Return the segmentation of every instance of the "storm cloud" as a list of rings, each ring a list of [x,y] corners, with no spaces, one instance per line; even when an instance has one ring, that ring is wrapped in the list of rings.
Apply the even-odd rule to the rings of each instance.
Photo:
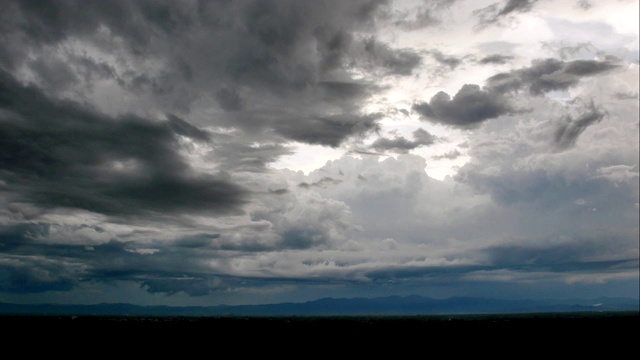
[[[196,101],[213,101],[227,114],[212,122],[238,125],[247,131],[272,131],[289,140],[334,146],[360,130],[366,131],[375,127],[360,109],[361,96],[341,96],[354,81],[343,72],[355,66],[378,76],[410,75],[420,61],[420,56],[409,49],[395,49],[371,36],[354,35],[353,31],[370,28],[382,3],[375,1],[350,2],[336,7],[318,3],[256,1],[241,4],[185,2],[142,2],[130,3],[115,1],[108,4],[82,4],[72,1],[63,3],[46,1],[38,3],[9,2],[3,19],[7,30],[5,38],[8,45],[4,65],[8,70],[24,62],[26,54],[19,45],[21,37],[26,38],[26,46],[39,57],[26,66],[48,90],[80,92],[94,87],[95,79],[105,79],[113,89],[181,116],[187,116]],[[291,108],[285,113],[276,98],[289,103],[304,102],[309,95],[329,89],[325,101],[308,108]],[[278,121],[254,121],[256,112],[277,115]],[[118,56],[109,63],[98,59],[100,53],[109,53],[118,50]],[[87,55],[73,45],[74,40],[97,50]],[[340,120],[333,121],[335,104],[344,110]],[[53,53],[48,46],[56,45],[67,49],[66,53]],[[319,60],[305,55],[312,46],[318,51]],[[305,121],[305,133],[291,130]],[[365,97],[376,89],[370,86],[367,91],[357,91]],[[115,37],[103,37],[101,31],[107,31]],[[349,119],[346,128],[337,124]],[[270,105],[259,99],[273,100]],[[208,124],[200,119],[198,125]]]
[[[465,84],[453,97],[442,91],[433,96],[429,102],[422,102],[414,104],[411,108],[427,120],[458,127],[474,127],[486,120],[510,113],[512,109],[506,98],[499,93],[493,91],[482,89],[478,85],[472,84]]]
[[[70,207],[116,215],[150,211],[171,212],[194,211],[210,211],[216,213],[239,213],[248,193],[241,187],[219,176],[199,173],[191,168],[179,153],[178,136],[185,136],[198,141],[207,141],[205,132],[174,116],[169,116],[169,121],[153,121],[133,116],[117,118],[110,118],[87,109],[76,103],[50,100],[37,88],[22,85],[6,73],[0,73],[0,106],[5,110],[0,119],[1,136],[0,163],[6,188],[19,198],[15,200],[29,201],[48,207]]]
[[[419,129],[413,132],[414,140],[409,140],[401,136],[397,136],[391,139],[383,137],[381,137],[374,141],[371,148],[377,151],[387,151],[404,154],[411,150],[421,146],[425,146],[433,144],[437,138],[425,130],[423,129]]]
[[[0,303],[117,303],[195,305],[301,302],[321,298],[395,295],[515,297],[522,296],[638,296],[638,105],[637,18],[637,1],[617,2],[615,7],[596,2],[490,1],[485,3],[451,0],[423,1],[371,0],[123,1],[4,1],[0,18]]]

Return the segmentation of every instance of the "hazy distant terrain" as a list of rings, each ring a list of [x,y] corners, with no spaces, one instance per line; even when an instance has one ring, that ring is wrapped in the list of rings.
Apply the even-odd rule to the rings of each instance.
[[[44,304],[32,305],[0,303],[0,314],[11,315],[65,315],[140,316],[308,316],[395,315],[399,316],[418,315],[463,314],[502,314],[549,313],[640,311],[639,299],[621,298],[574,299],[566,300],[504,300],[468,297],[456,297],[445,299],[435,299],[418,296],[391,296],[375,298],[345,298],[339,299],[327,298],[301,303],[287,303],[256,305],[195,307],[143,306],[127,304],[65,305]]]

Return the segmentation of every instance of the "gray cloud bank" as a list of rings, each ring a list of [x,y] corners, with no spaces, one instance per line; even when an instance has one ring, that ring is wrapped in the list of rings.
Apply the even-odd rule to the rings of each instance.
[[[543,59],[534,61],[530,67],[520,69],[510,72],[497,74],[487,79],[487,87],[491,89],[502,93],[515,90],[526,89],[533,95],[538,95],[552,91],[565,90],[578,84],[581,78],[597,75],[618,68],[619,64],[610,60],[576,60],[567,62],[554,59]]]
[[[7,73],[0,73],[0,105],[5,111],[0,119],[1,154],[0,159],[5,191],[10,191],[17,201],[27,201],[46,207],[69,207],[116,215],[132,214],[151,211],[170,212],[193,211],[211,211],[215,213],[239,213],[248,193],[243,188],[219,176],[198,173],[188,165],[178,152],[177,136],[184,136],[199,141],[208,141],[207,134],[177,117],[169,116],[169,121],[153,121],[134,116],[117,118],[110,118],[87,109],[76,103],[49,99],[39,89],[21,85]]]
[[[412,109],[425,119],[435,122],[457,127],[470,128],[475,127],[489,119],[522,111],[515,108],[509,99],[509,95],[522,90],[527,90],[532,95],[540,95],[553,91],[563,91],[579,84],[582,78],[598,75],[619,68],[619,64],[611,60],[576,60],[567,62],[554,59],[534,60],[531,66],[503,73],[499,73],[488,78],[484,87],[473,84],[464,84],[453,97],[442,91],[433,96],[429,102],[418,102],[413,105]],[[501,61],[503,58],[493,58],[488,62]]]
[[[380,41],[370,32],[384,4],[378,1],[318,2],[249,1],[240,3],[183,1],[126,2],[116,1],[94,3],[44,1],[40,2],[8,2],[3,13],[3,41],[6,45],[0,57],[0,65],[10,73],[25,65],[41,86],[53,92],[90,93],[98,80],[110,85],[113,91],[126,94],[166,111],[192,117],[201,102],[218,103],[220,111],[212,118],[198,120],[197,125],[236,126],[246,132],[266,131],[281,139],[336,146],[352,136],[376,129],[374,117],[361,111],[359,102],[375,91],[375,87],[365,88],[349,74],[353,69],[377,76],[407,76],[420,64],[421,56],[410,49],[395,49]],[[27,60],[28,52],[35,54],[36,60]],[[67,50],[61,53],[53,50],[56,46]],[[323,101],[318,101],[317,93],[324,93]],[[82,46],[93,48],[88,52],[82,50]],[[302,106],[282,106],[295,103]]]
[[[358,291],[441,289],[482,284],[509,292],[509,285],[526,283],[534,289],[637,280],[638,230],[637,86],[627,80],[638,71],[611,57],[594,60],[538,59],[521,68],[508,67],[522,57],[486,51],[487,56],[474,61],[448,54],[470,54],[469,49],[395,47],[379,33],[380,25],[410,34],[446,25],[447,9],[462,9],[473,4],[444,0],[417,4],[415,13],[396,12],[388,1],[110,1],[4,1],[0,17],[0,299],[34,300],[33,294],[58,301],[101,302],[103,293],[118,300],[182,302],[265,301],[287,293],[302,298],[330,293],[362,296]],[[482,84],[463,84],[455,94],[439,92],[427,100],[408,99],[414,113],[402,108],[403,119],[395,119],[383,110],[368,111],[395,81],[416,80],[425,88],[434,85],[420,73],[457,74],[473,66],[486,70],[496,65],[502,69]],[[274,161],[296,153],[296,143],[339,149],[357,149],[309,173],[270,167]],[[536,9],[537,2],[508,0],[477,11],[478,29],[504,24]],[[458,174],[441,181],[428,176],[434,168],[425,159],[461,161],[462,152],[449,145],[467,143]],[[555,92],[578,92],[571,101],[555,101]],[[395,121],[403,135],[386,128],[387,122]],[[597,97],[596,86],[609,96]]]

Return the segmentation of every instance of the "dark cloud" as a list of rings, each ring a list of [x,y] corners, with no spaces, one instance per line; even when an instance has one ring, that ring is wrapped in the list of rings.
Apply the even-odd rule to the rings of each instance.
[[[408,266],[394,266],[382,267],[366,272],[366,277],[376,282],[388,282],[391,280],[400,280],[416,278],[423,278],[428,277],[434,279],[440,279],[459,280],[459,277],[475,271],[492,270],[492,266],[480,265],[453,265],[444,267],[407,265]]]
[[[275,133],[292,140],[336,147],[344,138],[354,135],[352,124],[346,125],[344,136],[338,133],[344,120],[334,121],[335,117],[353,118],[361,116],[362,101],[379,89],[353,80],[348,74],[354,70],[377,76],[410,75],[420,62],[420,56],[411,49],[395,49],[369,35],[385,2],[376,0],[299,2],[295,1],[247,1],[240,4],[225,2],[180,2],[162,1],[111,1],[86,3],[76,1],[8,2],[2,16],[6,45],[0,55],[6,69],[12,71],[26,63],[39,82],[54,97],[60,97],[60,91],[67,88],[80,93],[91,87],[96,79],[109,79],[138,99],[144,99],[163,111],[184,116],[197,104],[216,102],[227,114],[207,120],[214,125],[240,126],[244,131]],[[324,101],[316,101],[312,110],[307,106],[283,108],[282,104],[302,103],[309,94],[322,94]],[[106,54],[114,54],[109,63],[83,50],[86,46]],[[272,113],[279,121],[264,121],[254,113]],[[367,129],[376,127],[365,118],[360,127]],[[163,59],[150,67],[148,59]],[[64,50],[59,52],[51,50],[55,45]],[[302,133],[294,127],[311,129]],[[335,104],[343,109],[336,113]],[[29,56],[38,60],[28,62]]]
[[[370,84],[363,83],[352,81],[323,81],[318,84],[323,96],[323,98],[332,103],[339,103],[343,102],[350,103],[356,100],[364,99],[371,95],[377,88]]]
[[[530,11],[532,7],[538,0],[508,0],[506,4],[498,14],[498,16],[503,16],[513,12],[526,12]]]
[[[218,136],[216,142],[217,146],[209,154],[206,159],[219,164],[218,169],[227,171],[268,172],[267,165],[284,155],[293,154],[292,148],[284,145],[273,143],[260,143],[257,138],[253,144],[247,143],[239,143],[235,137],[229,136]]]
[[[290,190],[285,188],[280,188],[282,189],[274,189],[276,190],[269,189],[269,192],[276,195],[282,195],[286,194],[290,192]]]
[[[562,124],[556,129],[554,136],[554,144],[558,150],[564,150],[574,146],[579,136],[590,126],[602,120],[607,114],[602,110],[597,108],[593,102],[593,101],[584,108],[581,114],[575,118],[569,115],[566,116],[561,119]]]
[[[210,136],[207,132],[200,129],[192,125],[186,121],[172,114],[167,114],[169,128],[176,134],[180,135],[196,140],[205,142],[210,140]]]
[[[421,57],[415,52],[410,50],[404,49],[397,50],[392,48],[388,45],[380,42],[373,38],[368,38],[363,41],[364,49],[365,59],[369,65],[384,69],[388,73],[394,75],[411,75],[412,71],[421,63]]]
[[[13,247],[2,246],[0,250],[3,254],[0,264],[0,291],[11,293],[30,293],[50,291],[69,291],[86,281],[92,282],[111,283],[115,281],[134,281],[150,293],[164,293],[170,295],[183,292],[191,296],[201,296],[216,290],[221,286],[221,281],[217,278],[202,272],[197,264],[190,261],[207,255],[202,250],[211,244],[213,240],[220,237],[216,234],[203,234],[184,237],[170,243],[155,243],[156,249],[131,248],[128,243],[114,241],[89,247],[81,245],[46,244],[38,241],[40,235],[46,239],[52,232],[53,224],[23,224],[0,229],[0,244],[20,240]]]
[[[575,61],[566,62],[562,70],[567,74],[578,76],[587,76],[594,75],[600,73],[619,67],[620,66],[609,61],[580,60],[573,60]]]
[[[241,98],[238,93],[234,90],[229,89],[225,88],[221,88],[214,94],[221,108],[227,111],[237,111],[242,109],[243,103]]]
[[[470,59],[433,50],[394,47],[379,31],[389,25],[410,31],[442,24],[452,0],[425,1],[403,14],[379,0],[258,0],[234,1],[112,0],[106,1],[4,0],[0,14],[0,293],[4,299],[111,301],[126,292],[127,299],[185,303],[179,293],[193,297],[237,293],[259,303],[278,292],[259,290],[265,283],[294,285],[283,291],[302,294],[295,282],[355,281],[389,285],[395,279],[461,278],[476,270],[531,269],[543,271],[592,269],[606,271],[637,254],[637,198],[621,185],[627,180],[637,190],[637,159],[611,152],[606,161],[588,161],[593,176],[574,176],[535,167],[526,153],[536,136],[505,146],[505,129],[485,128],[503,141],[495,152],[512,150],[518,164],[493,156],[477,157],[479,131],[469,138],[470,163],[460,170],[457,183],[430,180],[422,157],[403,155],[378,162],[374,157],[345,158],[311,174],[269,168],[269,164],[293,151],[292,141],[328,146],[363,146],[364,136],[383,131],[382,117],[409,115],[406,109],[385,109],[386,115],[367,113],[365,105],[386,95],[387,87],[401,76],[421,76],[425,60],[444,76]],[[511,90],[540,94],[573,86],[582,78],[613,70],[619,61],[599,54],[601,61],[542,60],[526,68],[496,75],[487,81],[487,88],[465,84],[455,96],[442,93],[412,108],[427,120],[467,128],[514,111],[507,100]],[[573,146],[588,127],[602,120],[603,109],[585,106],[584,111],[540,123],[535,136],[548,135],[534,161],[548,165],[547,155],[574,161],[576,155],[590,156],[588,151],[568,151],[559,157],[549,151],[549,142],[559,151]],[[482,248],[482,243],[518,233],[525,226],[547,229],[552,217],[569,237],[578,223],[635,235],[633,244],[602,235],[602,246],[575,236],[577,245],[531,239],[523,232],[523,243]],[[377,156],[389,152],[405,153],[438,140],[422,128],[409,137],[380,137],[370,147],[350,152]],[[502,1],[477,12],[482,26],[507,24],[517,14],[531,10],[536,1]],[[493,43],[481,45],[481,64],[507,64],[517,44]],[[460,263],[482,266],[419,266],[457,258],[438,246],[453,241],[461,245]],[[592,49],[580,45],[557,50],[562,60]],[[396,245],[393,258],[386,257],[379,245]],[[459,240],[471,236],[478,240],[471,251]],[[455,150],[432,158],[451,159],[461,155]],[[534,203],[536,216],[519,211]],[[414,249],[423,254],[434,247],[429,257],[415,258]],[[94,290],[104,285],[116,285],[103,294]],[[528,124],[517,121],[507,122],[521,130]],[[609,95],[628,100],[633,93]],[[139,285],[138,294],[122,283]]]
[[[401,136],[397,136],[392,139],[381,137],[376,140],[371,146],[371,148],[381,152],[388,151],[396,153],[404,154],[411,150],[421,146],[424,146],[433,144],[437,138],[423,129],[419,129],[413,132],[414,140],[409,140]]]
[[[505,114],[509,114],[512,110],[507,100],[499,93],[482,89],[477,85],[473,84],[465,84],[452,99],[449,94],[442,91],[433,96],[429,102],[423,102],[414,104],[412,108],[424,118],[436,122],[448,125],[463,127],[473,127],[488,119],[497,117]]]
[[[48,256],[52,254],[42,250],[42,246],[34,243],[33,238],[48,236],[50,229],[49,224],[39,224],[24,223],[0,227],[0,292],[17,293],[31,293],[49,291],[68,291],[75,287],[82,272],[81,263],[71,258],[61,259]]]
[[[337,147],[350,136],[361,135],[379,128],[376,121],[382,116],[380,114],[360,115],[343,114],[341,115],[335,115],[305,118],[297,120],[304,122],[304,126],[299,122],[289,121],[277,123],[274,127],[278,133],[290,139],[311,144],[316,144]]]
[[[618,249],[629,249],[633,246],[629,239],[618,236],[609,236],[606,240],[589,238],[576,239],[570,242],[557,240],[546,245],[522,245],[514,244],[493,246],[483,250],[489,257],[491,263],[496,267],[523,270],[546,269],[556,272],[571,271],[598,270],[615,269],[626,263],[628,266],[638,259],[623,256],[623,250],[614,258],[600,261],[594,260],[601,257],[603,250],[614,243]]]
[[[475,28],[479,30],[491,25],[500,24],[501,19],[505,18],[514,13],[522,13],[529,12],[538,0],[507,0],[502,8],[498,2],[473,12],[479,19]]]
[[[506,64],[509,60],[513,59],[513,56],[502,55],[498,54],[495,54],[484,57],[478,61],[481,64]]]
[[[165,212],[208,211],[219,213],[239,213],[247,193],[244,189],[221,177],[195,173],[180,155],[176,135],[181,135],[200,141],[206,141],[209,135],[179,118],[169,114],[169,121],[159,122],[131,116],[116,118],[106,117],[72,102],[50,100],[37,88],[22,85],[6,73],[0,73],[0,106],[11,115],[4,113],[0,119],[0,174],[8,189],[22,201],[32,202],[47,207],[67,207],[84,209],[107,214],[131,214],[149,211]]]
[[[378,156],[382,156],[386,155],[384,153],[369,151],[362,149],[351,149],[350,151],[349,149],[349,153],[354,154],[367,155]]]
[[[224,283],[220,278],[211,276],[203,276],[199,274],[185,274],[182,276],[177,276],[157,278],[148,278],[141,281],[140,286],[150,293],[162,293],[168,295],[173,295],[182,292],[190,296],[204,296],[221,289],[225,287]]]
[[[609,60],[602,61],[594,60],[577,60],[566,62],[554,59],[545,59],[543,60],[533,60],[531,67],[523,68],[506,73],[499,73],[487,79],[487,88],[500,93],[527,88],[532,95],[539,95],[550,91],[565,90],[572,86],[577,85],[581,78],[595,75],[606,72],[619,67],[619,65]]]
[[[432,156],[432,159],[438,160],[445,159],[453,160],[461,156],[462,154],[456,149],[453,150],[448,152],[440,155],[436,155]]]
[[[430,53],[437,62],[443,65],[447,66],[452,70],[459,66],[462,62],[462,59],[452,56],[443,54],[443,53],[438,50],[431,50]]]
[[[307,249],[325,244],[329,240],[326,233],[323,232],[318,229],[310,228],[293,228],[283,232],[281,246],[292,249]]]
[[[220,234],[199,234],[195,235],[187,236],[177,239],[172,243],[176,246],[186,248],[202,248],[211,245],[214,239],[218,239],[220,236]]]
[[[21,223],[5,226],[0,226],[0,248],[3,252],[10,251],[20,246],[30,237],[45,235],[49,233],[49,226],[46,224]]]
[[[331,185],[335,185],[339,184],[343,181],[342,180],[336,179],[334,179],[330,177],[324,177],[319,180],[315,182],[311,183],[303,182],[298,185],[299,187],[304,188],[314,187],[325,188]]]
[[[68,291],[74,288],[77,283],[77,274],[71,270],[71,264],[60,261],[55,261],[39,256],[8,256],[4,255],[0,260],[0,292],[17,293],[32,293],[48,291]]]
[[[401,136],[399,138],[398,136],[392,139],[382,137],[377,139],[371,146],[374,150],[385,152],[383,151],[388,151],[402,153],[406,153],[411,150],[421,145],[421,144],[415,142],[407,139]]]

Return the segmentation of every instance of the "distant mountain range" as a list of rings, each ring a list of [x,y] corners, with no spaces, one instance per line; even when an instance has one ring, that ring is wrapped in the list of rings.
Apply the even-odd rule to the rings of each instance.
[[[640,311],[640,303],[639,299],[605,297],[592,299],[550,300],[507,300],[467,297],[454,297],[446,299],[436,299],[412,295],[404,297],[398,296],[371,298],[327,298],[301,303],[285,303],[261,305],[221,306],[200,307],[196,306],[181,307],[159,306],[143,306],[128,304],[64,305],[48,304],[32,305],[0,303],[0,315],[56,315],[147,316],[319,316],[338,315],[342,316],[355,315],[399,315],[481,314],[534,313],[563,312],[581,312]]]

